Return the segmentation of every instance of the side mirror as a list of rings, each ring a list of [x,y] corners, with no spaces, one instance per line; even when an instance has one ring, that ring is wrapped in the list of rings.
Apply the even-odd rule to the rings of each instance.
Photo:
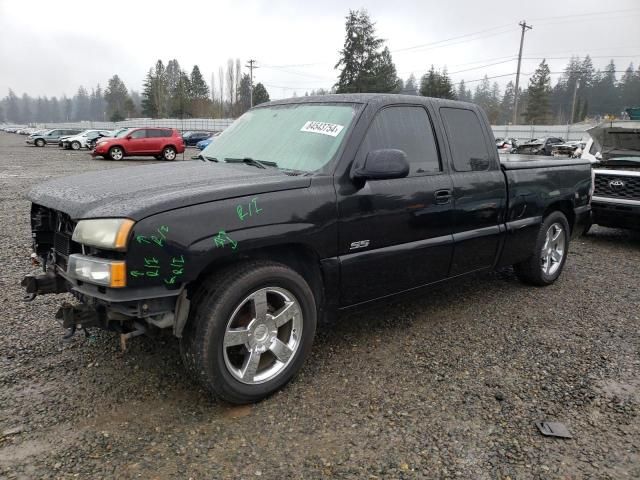
[[[369,180],[376,180],[400,178],[406,177],[409,173],[410,168],[405,151],[397,149],[381,149],[370,151],[366,156],[363,162],[359,163],[354,163],[351,173],[352,179]]]
[[[131,140],[132,138],[132,136],[131,135],[127,135],[126,138],[126,140]]]

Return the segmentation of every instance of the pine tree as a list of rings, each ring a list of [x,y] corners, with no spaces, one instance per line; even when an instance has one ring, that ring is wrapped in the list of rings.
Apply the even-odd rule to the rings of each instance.
[[[171,96],[172,98],[172,108],[169,114],[173,117],[183,118],[186,116],[192,116],[192,98],[191,94],[192,90],[190,78],[186,72],[181,71],[174,89]]]
[[[432,65],[429,71],[421,78],[420,95],[437,98],[455,99],[456,95],[452,84],[447,74],[446,68],[442,73],[440,71],[436,71],[434,66]]]
[[[404,88],[402,93],[409,95],[418,95],[418,90],[417,81],[415,75],[412,73],[409,77],[405,83]]]
[[[398,90],[399,86],[395,65],[392,60],[390,52],[386,47],[381,51],[379,51],[385,41],[375,36],[375,26],[366,10],[351,10],[346,18],[345,30],[346,29],[344,46],[340,53],[340,58],[335,68],[340,70],[338,81],[335,86],[338,93],[383,92],[393,92]]]
[[[172,116],[175,109],[175,104],[174,97],[176,89],[182,73],[179,63],[176,59],[171,59],[167,64],[165,72],[167,89],[166,110],[168,114]]]
[[[150,69],[143,84],[142,101],[142,110],[144,115],[154,118],[166,118],[169,112],[167,107],[170,103],[170,97],[168,89],[168,80],[166,70],[162,61],[158,60],[154,68]]]
[[[634,66],[632,62],[625,71],[620,82],[620,95],[621,103],[623,108],[635,107],[640,106],[640,68],[636,71],[634,71]]]
[[[151,68],[148,72],[143,84],[142,99],[141,103],[142,109],[142,114],[147,117],[156,118],[158,117],[159,108],[156,102],[156,95],[154,94],[154,90],[156,81],[153,72]]]
[[[250,76],[246,73],[241,76],[239,89],[238,94],[238,115],[241,115],[248,110],[251,106],[251,85]]]
[[[125,119],[132,109],[129,103],[131,101],[128,92],[127,87],[117,74],[109,79],[105,93],[105,99],[107,106],[106,112],[110,120],[114,122],[120,121]]]
[[[551,113],[550,108],[550,97],[551,93],[550,78],[550,71],[545,59],[539,65],[529,82],[528,91],[528,100],[527,109],[524,115],[528,123],[540,124],[549,122]]]
[[[73,116],[75,120],[79,121],[90,120],[90,99],[87,90],[82,86],[80,86],[73,100],[74,102],[74,111]]]
[[[257,83],[254,88],[253,93],[253,104],[256,105],[270,101],[269,95],[266,89],[262,83]]]
[[[209,96],[209,88],[202,75],[198,66],[194,65],[190,76],[191,98],[199,100],[208,100]]]
[[[502,124],[506,124],[510,122],[513,116],[514,96],[515,91],[515,87],[513,81],[509,81],[505,87],[505,91],[500,104],[500,111],[499,116],[498,123]]]
[[[461,101],[465,101],[470,102],[472,101],[472,96],[471,91],[467,89],[464,80],[461,80],[458,85],[458,88],[456,94],[456,98]]]

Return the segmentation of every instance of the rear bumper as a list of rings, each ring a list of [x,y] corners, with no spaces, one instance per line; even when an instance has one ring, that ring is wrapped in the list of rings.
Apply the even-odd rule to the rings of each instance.
[[[592,223],[602,226],[614,228],[623,228],[636,230],[640,230],[640,200],[630,200],[624,199],[594,196],[592,200]]]

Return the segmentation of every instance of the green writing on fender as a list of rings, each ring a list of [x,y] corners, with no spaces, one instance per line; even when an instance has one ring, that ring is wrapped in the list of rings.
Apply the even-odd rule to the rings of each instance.
[[[230,245],[233,251],[237,248],[238,242],[234,241],[224,230],[220,230],[218,234],[214,239],[214,243],[217,248],[222,248],[226,245]]]
[[[165,225],[161,225],[156,231],[157,235],[155,234],[146,236],[144,235],[136,235],[135,239],[137,243],[142,244],[155,244],[161,247],[163,247],[165,243],[169,229],[169,227]]]
[[[257,202],[257,197],[254,197],[246,206],[246,211],[245,209],[245,205],[241,204],[236,207],[236,212],[241,221],[244,221],[245,218],[260,214],[263,210],[258,207]]]

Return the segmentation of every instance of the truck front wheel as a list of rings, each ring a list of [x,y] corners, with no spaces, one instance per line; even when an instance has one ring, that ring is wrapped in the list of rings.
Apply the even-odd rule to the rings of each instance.
[[[280,389],[297,373],[311,349],[316,327],[316,303],[310,287],[299,274],[282,264],[271,262],[250,262],[219,272],[205,282],[194,296],[191,313],[181,340],[181,354],[186,367],[206,389],[228,402],[240,404],[258,401]]]
[[[514,266],[515,271],[520,280],[526,283],[539,286],[545,286],[554,283],[560,275],[564,266],[568,252],[570,233],[569,225],[565,215],[556,210],[545,217],[538,233],[533,253],[530,258]]]

